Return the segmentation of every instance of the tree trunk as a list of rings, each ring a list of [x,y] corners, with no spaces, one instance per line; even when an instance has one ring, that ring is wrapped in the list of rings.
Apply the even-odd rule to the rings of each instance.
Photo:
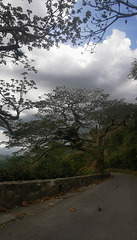
[[[97,152],[96,158],[95,171],[98,173],[103,173],[104,171],[104,149],[100,149],[100,147]]]
[[[104,171],[104,158],[99,157],[101,158],[97,159],[95,166],[95,171],[98,173],[103,173]]]

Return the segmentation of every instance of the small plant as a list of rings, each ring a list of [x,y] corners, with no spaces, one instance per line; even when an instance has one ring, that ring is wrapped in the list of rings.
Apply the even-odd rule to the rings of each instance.
[[[79,177],[80,176],[87,175],[87,167],[85,166],[81,168],[80,168],[78,172]]]

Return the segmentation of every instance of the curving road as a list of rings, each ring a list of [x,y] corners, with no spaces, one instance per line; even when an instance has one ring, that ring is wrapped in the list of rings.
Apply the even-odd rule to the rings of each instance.
[[[39,211],[37,211],[33,214],[27,215],[21,220],[10,221],[4,228],[0,229],[0,239],[3,240],[133,240],[137,239],[137,177],[120,174],[112,174],[114,177],[95,186],[90,186],[87,190],[80,192],[69,198],[63,200],[52,206],[46,207],[44,205],[45,203],[39,205]],[[27,207],[28,211],[29,207]]]

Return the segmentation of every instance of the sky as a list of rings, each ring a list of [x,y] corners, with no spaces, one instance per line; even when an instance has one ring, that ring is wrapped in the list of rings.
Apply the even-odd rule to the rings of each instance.
[[[89,88],[93,89],[98,88],[104,89],[106,93],[110,94],[111,98],[125,98],[125,101],[134,102],[137,95],[137,82],[128,79],[128,76],[133,59],[137,57],[137,18],[133,17],[132,19],[129,19],[126,25],[123,20],[118,22],[109,28],[104,37],[102,43],[98,44],[93,53],[91,55],[90,51],[85,51],[85,46],[77,46],[73,47],[69,44],[61,44],[59,48],[53,47],[49,51],[41,49],[35,49],[31,52],[27,53],[29,57],[35,59],[35,66],[38,70],[38,74],[32,73],[27,77],[36,81],[38,89],[29,93],[28,97],[33,100],[38,100],[38,97],[46,92],[50,92],[58,86]],[[12,78],[21,79],[21,74],[24,70],[20,67],[15,66],[9,63],[8,66],[0,66],[1,70],[1,79],[4,79],[8,81]],[[43,14],[42,0],[40,5],[38,0],[32,5],[36,12]],[[21,117],[29,118],[33,112],[24,112]],[[2,134],[2,130],[0,130],[0,140],[4,140],[5,138]],[[1,153],[5,153],[5,148],[1,149]]]

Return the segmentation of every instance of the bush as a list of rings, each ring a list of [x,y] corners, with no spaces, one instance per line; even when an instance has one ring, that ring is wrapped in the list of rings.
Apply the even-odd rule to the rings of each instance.
[[[133,170],[137,170],[137,149],[136,144],[135,146],[131,146],[126,148],[121,148],[116,152],[111,154],[109,158],[108,156],[106,163],[106,167],[111,168],[126,169]]]

